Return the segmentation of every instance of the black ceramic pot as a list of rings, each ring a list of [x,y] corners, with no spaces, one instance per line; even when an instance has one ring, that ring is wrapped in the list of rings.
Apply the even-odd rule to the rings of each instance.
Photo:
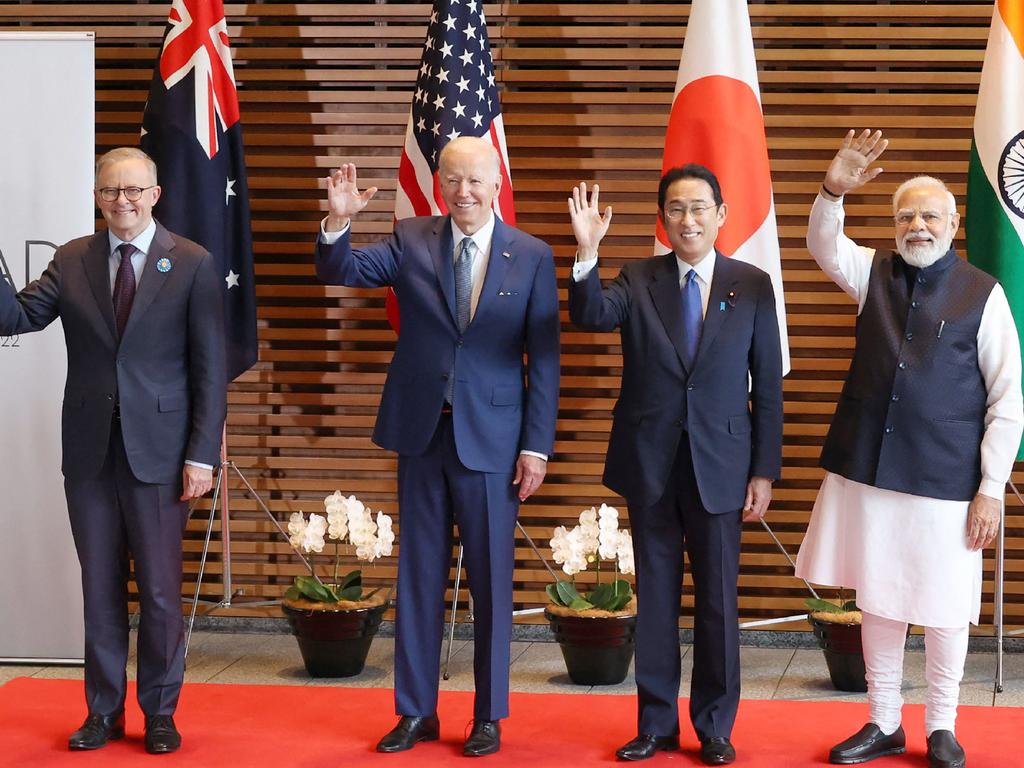
[[[808,619],[818,640],[819,646],[823,651],[833,686],[838,690],[854,692],[865,692],[867,687],[861,637],[861,624],[842,624],[822,621],[809,614]]]
[[[288,619],[299,646],[306,669],[312,677],[351,677],[359,674],[363,671],[370,646],[383,617],[386,605],[346,610],[301,610],[282,603],[282,609]]]
[[[626,678],[634,652],[636,616],[590,617],[556,615],[546,610],[545,615],[560,646],[570,679],[578,685],[612,685],[620,683]]]

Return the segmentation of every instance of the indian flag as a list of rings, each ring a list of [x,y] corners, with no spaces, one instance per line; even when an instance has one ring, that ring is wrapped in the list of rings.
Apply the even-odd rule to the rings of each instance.
[[[971,262],[996,277],[1003,286],[1013,313],[1019,337],[1024,339],[1024,90],[1024,0],[996,0],[979,89],[969,170],[966,219],[968,255]],[[1024,458],[1024,445],[1017,458]]]
[[[747,0],[692,0],[664,149],[662,172],[689,163],[698,163],[710,169],[718,177],[729,212],[715,245],[724,255],[756,265],[770,275],[774,287],[782,347],[783,371],[789,373],[790,361],[779,245],[765,131]],[[671,247],[660,221],[657,226],[656,253],[668,253]]]

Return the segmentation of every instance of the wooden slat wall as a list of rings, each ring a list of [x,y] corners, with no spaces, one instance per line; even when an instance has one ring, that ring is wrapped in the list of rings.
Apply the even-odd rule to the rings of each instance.
[[[230,388],[230,453],[280,521],[296,510],[319,511],[322,497],[337,487],[395,515],[395,457],[371,446],[370,429],[395,338],[384,320],[382,292],[321,287],[311,271],[312,234],[323,209],[318,179],[343,159],[358,162],[363,182],[382,189],[355,227],[358,238],[375,239],[390,230],[397,164],[430,3],[375,2],[226,5],[246,136],[259,287],[260,363]],[[793,369],[785,383],[784,478],[777,484],[770,519],[783,544],[795,555],[822,475],[816,461],[852,351],[853,305],[815,266],[803,244],[808,207],[839,139],[848,127],[883,128],[891,140],[884,177],[848,201],[847,233],[866,244],[889,245],[892,234],[890,194],[907,174],[925,172],[943,176],[963,201],[974,104],[992,3],[894,1],[870,3],[770,2],[750,4],[779,220]],[[617,214],[602,256],[602,276],[612,278],[624,261],[651,253],[661,148],[690,4],[630,1],[613,3],[488,3],[485,7],[502,96],[519,225],[554,245],[563,297],[574,250],[564,199],[578,180],[597,181]],[[599,481],[621,361],[617,335],[581,333],[569,325],[563,306],[563,385],[556,451],[545,485],[522,509],[521,520],[532,537],[545,543],[554,524],[570,523],[582,507],[613,499]],[[96,30],[97,36],[97,149],[134,143],[169,3],[158,1],[97,3],[0,2],[0,29]],[[247,597],[278,597],[300,566],[252,499],[232,491],[233,586]],[[744,534],[740,611],[745,619],[800,613],[805,590],[763,530],[751,526]],[[1009,623],[1024,624],[1024,508],[1010,501],[1007,537],[1007,612]],[[546,573],[521,540],[516,575],[516,603],[525,607],[542,604]],[[187,534],[186,591],[193,589],[205,523],[196,519]],[[220,545],[216,541],[203,595],[217,599],[222,591]],[[991,618],[993,557],[987,553],[984,617]],[[369,569],[381,584],[394,579],[394,558]],[[275,609],[243,609],[237,605],[224,615],[276,615]]]

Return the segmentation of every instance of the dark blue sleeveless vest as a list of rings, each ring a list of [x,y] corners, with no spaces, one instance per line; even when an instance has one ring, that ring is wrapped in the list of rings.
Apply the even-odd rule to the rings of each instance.
[[[986,273],[965,262],[952,249],[932,265],[914,272],[896,253],[875,253],[866,300],[857,321],[855,354],[821,455],[821,465],[832,473],[880,488],[932,498],[969,501],[976,495],[981,479],[980,446],[984,430],[987,390],[978,366],[977,335],[985,305],[996,281]]]

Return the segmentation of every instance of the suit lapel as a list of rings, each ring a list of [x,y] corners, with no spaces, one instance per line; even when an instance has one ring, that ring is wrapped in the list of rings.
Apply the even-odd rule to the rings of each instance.
[[[126,338],[168,279],[175,264],[175,260],[172,254],[174,243],[167,230],[157,222],[157,229],[149,250],[144,267],[141,273],[124,334]],[[165,271],[157,270],[156,263],[163,258],[170,260],[170,268]]]
[[[438,219],[433,232],[434,236],[428,239],[427,247],[430,253],[438,280],[453,322],[457,323],[455,300],[454,269],[453,252],[454,248],[449,215]]]
[[[736,286],[737,282],[730,259],[721,253],[716,251],[715,269],[713,274],[707,312],[704,319],[701,340],[698,348],[697,361],[699,362],[706,349],[710,348],[736,302],[737,298]]]
[[[657,311],[672,344],[683,367],[689,372],[686,362],[686,353],[684,341],[684,331],[682,323],[678,265],[674,254],[669,252],[655,268],[651,282],[648,287]]]
[[[514,230],[505,225],[501,220],[496,218],[493,232],[489,259],[487,269],[477,307],[473,317],[474,321],[493,300],[504,280],[510,266],[515,259],[515,254],[511,247],[515,235]]]
[[[86,275],[100,313],[112,338],[116,340],[117,336],[112,299],[112,287],[110,283],[110,242],[106,229],[96,233],[89,245],[86,253],[83,258]]]

